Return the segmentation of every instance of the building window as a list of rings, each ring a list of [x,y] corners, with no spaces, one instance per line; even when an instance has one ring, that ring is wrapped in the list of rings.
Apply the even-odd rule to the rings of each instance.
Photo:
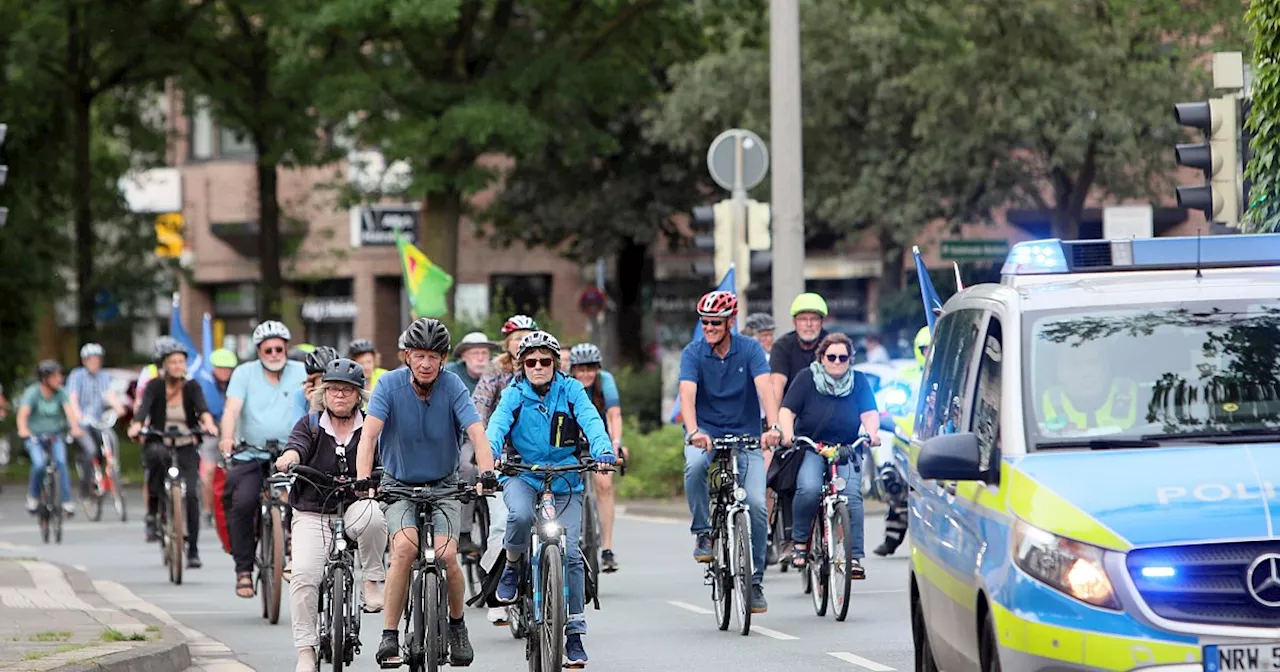
[[[533,316],[541,310],[550,313],[552,278],[550,274],[492,274],[490,278],[490,295],[497,303],[501,310]]]
[[[249,139],[230,129],[222,126],[213,119],[207,97],[198,96],[193,99],[192,112],[189,117],[190,139],[190,159],[195,160],[232,159],[252,158],[256,155],[253,146]]]
[[[255,156],[255,152],[252,143],[247,137],[243,137],[238,133],[227,128],[220,128],[220,156],[223,158],[251,158]]]
[[[213,158],[214,144],[214,125],[211,113],[205,98],[200,97],[195,100],[194,108],[195,112],[190,118],[191,138],[191,158],[201,160]]]

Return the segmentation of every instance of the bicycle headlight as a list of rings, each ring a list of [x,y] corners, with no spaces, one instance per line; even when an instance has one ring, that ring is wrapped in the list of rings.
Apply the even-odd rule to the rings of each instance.
[[[733,493],[735,501],[740,502],[744,502],[747,497],[747,493],[745,488],[739,486],[734,489]]]
[[[335,544],[336,550],[340,552],[346,551],[348,546],[345,536],[339,536]]]
[[[837,476],[832,480],[832,484],[837,492],[843,492],[847,483],[845,478]]]
[[[1076,599],[1098,607],[1119,610],[1120,606],[1103,565],[1104,549],[1059,536],[1031,525],[1020,519],[1015,519],[1013,534],[1013,560],[1018,567],[1037,580]]]
[[[561,526],[557,523],[552,521],[548,521],[541,524],[541,531],[544,537],[556,537],[560,535],[561,531]]]
[[[168,476],[173,479],[177,479],[179,476],[179,471],[177,467],[169,467],[167,471]]]

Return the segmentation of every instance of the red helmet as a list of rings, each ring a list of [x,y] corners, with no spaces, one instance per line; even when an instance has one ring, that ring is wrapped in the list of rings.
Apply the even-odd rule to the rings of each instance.
[[[737,315],[738,301],[735,294],[725,291],[712,291],[701,298],[697,305],[697,311],[700,316],[709,317],[731,317]]]
[[[535,320],[527,315],[519,314],[512,316],[506,320],[501,330],[502,335],[506,336],[516,331],[537,331],[539,328]]]

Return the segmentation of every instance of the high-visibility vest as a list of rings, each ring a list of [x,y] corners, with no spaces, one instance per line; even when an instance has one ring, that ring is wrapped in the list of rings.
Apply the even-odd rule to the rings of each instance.
[[[1069,427],[1077,431],[1091,429],[1112,427],[1126,429],[1133,427],[1137,421],[1137,383],[1128,379],[1117,379],[1112,381],[1111,387],[1103,404],[1098,408],[1091,411],[1082,411],[1074,408],[1062,387],[1056,386],[1046,390],[1042,398],[1041,408],[1046,428],[1055,431],[1060,431]]]

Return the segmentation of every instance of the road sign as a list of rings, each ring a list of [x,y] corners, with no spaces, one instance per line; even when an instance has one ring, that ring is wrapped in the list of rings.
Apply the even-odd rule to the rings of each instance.
[[[580,294],[579,301],[579,306],[583,313],[590,317],[594,317],[600,314],[604,310],[606,303],[606,296],[601,290],[594,286],[589,286]]]
[[[1128,238],[1149,238],[1154,236],[1153,227],[1153,209],[1151,205],[1139,205],[1135,206],[1113,206],[1104,208],[1103,215],[1103,238],[1109,240]]]
[[[940,256],[944,259],[958,261],[1000,261],[1007,257],[1010,247],[1008,239],[996,239],[978,240],[971,239],[967,240],[945,240],[941,242]]]
[[[707,161],[711,176],[716,183],[723,188],[731,191],[740,186],[743,190],[749,190],[759,185],[768,174],[769,156],[767,148],[759,136],[749,130],[739,129],[730,129],[717,136],[708,150]],[[738,146],[740,141],[742,150],[741,175],[737,175],[738,167]],[[740,183],[734,177],[740,177]]]
[[[166,213],[157,216],[155,220],[155,230],[157,238],[157,244],[155,250],[157,256],[168,258],[179,258],[183,251],[185,243],[183,235],[184,219],[181,213]]]

